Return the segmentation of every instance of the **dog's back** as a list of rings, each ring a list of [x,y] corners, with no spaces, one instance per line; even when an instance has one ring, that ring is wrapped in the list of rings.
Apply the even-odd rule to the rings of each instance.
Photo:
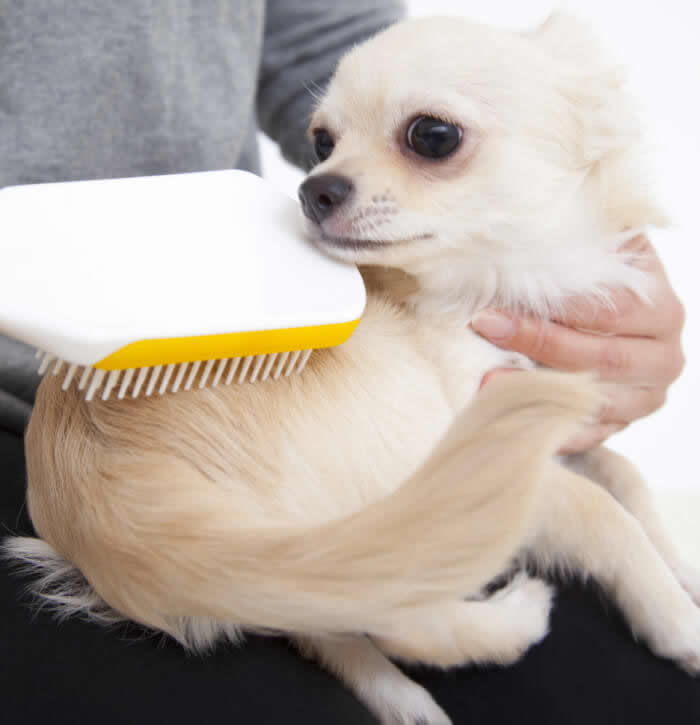
[[[51,376],[42,383],[27,435],[28,507],[37,531],[60,556],[28,546],[25,556],[50,568],[65,567],[61,557],[77,566],[99,597],[123,615],[162,630],[196,646],[208,643],[189,639],[186,615],[252,628],[297,631],[370,631],[417,597],[461,596],[480,587],[503,566],[519,544],[541,468],[574,421],[592,409],[595,392],[586,382],[564,376],[525,377],[490,394],[451,428],[455,413],[443,389],[438,371],[421,349],[416,322],[389,303],[373,298],[356,337],[340,350],[317,353],[302,376],[286,380],[134,400],[85,403],[74,390],[64,394]]]

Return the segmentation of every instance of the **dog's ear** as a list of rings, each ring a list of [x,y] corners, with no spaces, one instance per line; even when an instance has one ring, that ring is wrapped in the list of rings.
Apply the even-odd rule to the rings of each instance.
[[[574,165],[585,172],[598,189],[602,202],[620,225],[636,227],[649,225],[664,226],[668,221],[656,206],[646,181],[643,144],[638,110],[625,89],[626,77],[621,68],[608,62],[603,47],[588,24],[568,14],[555,12],[540,26],[527,34],[540,48],[559,62],[558,89],[570,110],[574,137],[568,146],[572,151]]]
[[[568,61],[582,67],[592,61],[598,64],[603,56],[601,44],[589,24],[576,17],[561,11],[555,11],[534,30],[528,33],[540,46],[558,59]]]
[[[576,127],[577,164],[588,166],[604,159],[610,154],[630,145],[631,139],[640,137],[636,114],[624,89],[625,77],[621,69],[607,62],[605,53],[590,26],[573,16],[560,12],[554,12],[537,28],[527,34],[539,48],[554,58],[558,67],[556,84],[558,90],[566,100],[574,119]]]

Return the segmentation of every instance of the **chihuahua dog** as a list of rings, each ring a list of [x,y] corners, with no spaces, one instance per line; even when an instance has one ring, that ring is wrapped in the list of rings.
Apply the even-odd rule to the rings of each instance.
[[[474,312],[493,305],[543,317],[560,313],[573,295],[606,301],[620,287],[652,300],[642,260],[618,250],[642,228],[663,222],[643,179],[635,115],[623,91],[619,74],[604,63],[588,30],[566,16],[554,16],[535,31],[520,33],[478,26],[462,18],[434,18],[399,23],[350,52],[341,62],[312,119],[310,131],[320,162],[299,189],[311,237],[326,254],[361,266],[369,293],[366,313],[355,335],[340,348],[317,351],[298,378],[182,392],[172,396],[85,402],[78,391],[61,392],[56,376],[43,379],[27,435],[28,507],[40,539],[12,539],[8,551],[43,572],[37,588],[59,607],[107,620],[132,619],[200,651],[243,630],[288,633],[303,652],[336,673],[386,725],[445,725],[451,721],[429,694],[401,672],[388,658],[448,667],[470,662],[510,664],[546,635],[552,593],[544,580],[523,573],[490,598],[479,592],[517,556],[596,578],[616,601],[635,635],[691,673],[700,672],[700,580],[681,560],[658,518],[646,486],[630,463],[602,448],[564,460],[554,454],[573,431],[594,420],[603,398],[590,377],[532,369],[498,379],[477,394],[482,375],[494,367],[534,367],[528,360],[488,344],[467,327]]]

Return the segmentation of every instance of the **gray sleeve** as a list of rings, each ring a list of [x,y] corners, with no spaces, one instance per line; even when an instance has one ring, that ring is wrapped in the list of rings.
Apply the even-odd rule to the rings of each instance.
[[[312,165],[311,149],[305,135],[313,104],[312,92],[324,88],[331,76],[340,57],[354,45],[373,35],[402,17],[406,11],[402,0],[340,0],[330,3],[319,0],[268,0],[266,7],[265,35],[258,87],[257,105],[258,121],[262,130],[279,143],[284,158],[306,170]]]

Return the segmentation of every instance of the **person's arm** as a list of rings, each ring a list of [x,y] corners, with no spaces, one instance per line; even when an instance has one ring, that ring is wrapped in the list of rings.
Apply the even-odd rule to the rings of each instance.
[[[617,294],[614,299],[615,309],[583,301],[573,304],[568,319],[553,321],[539,321],[488,312],[473,321],[473,328],[496,345],[519,352],[551,368],[574,371],[581,370],[597,371],[610,401],[601,414],[599,423],[567,444],[564,453],[580,452],[596,446],[634,421],[652,413],[664,404],[669,386],[681,375],[684,365],[681,337],[684,321],[684,308],[672,288],[660,261],[647,237],[639,237],[627,244],[627,248],[644,254],[648,260],[648,271],[654,282],[653,305],[646,304],[630,293]],[[484,384],[502,370],[485,375]]]
[[[399,0],[345,0],[329,3],[318,0],[268,0],[266,7],[265,37],[258,86],[257,104],[258,122],[263,131],[278,143],[285,159],[306,170],[314,163],[305,133],[314,103],[313,96],[325,88],[341,56],[353,46],[371,36],[404,16],[404,4]]]

